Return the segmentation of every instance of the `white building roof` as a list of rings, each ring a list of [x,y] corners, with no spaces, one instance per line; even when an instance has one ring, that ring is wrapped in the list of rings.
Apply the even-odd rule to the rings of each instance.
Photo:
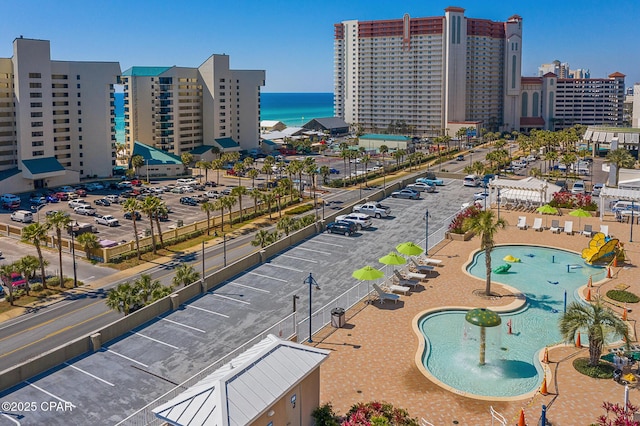
[[[267,337],[170,401],[154,409],[154,413],[157,417],[174,425],[207,425],[224,426],[248,424],[267,410],[270,406],[301,381],[324,361],[328,355],[328,351],[281,340],[272,334]]]
[[[561,190],[560,186],[532,177],[528,177],[520,180],[501,179],[499,178],[490,181],[490,188],[497,188],[501,189],[501,198],[515,200],[538,201],[542,203],[547,203],[551,201],[554,193]]]
[[[262,120],[260,123],[260,127],[265,127],[270,128],[275,126],[280,123],[281,123],[281,121],[275,120]]]

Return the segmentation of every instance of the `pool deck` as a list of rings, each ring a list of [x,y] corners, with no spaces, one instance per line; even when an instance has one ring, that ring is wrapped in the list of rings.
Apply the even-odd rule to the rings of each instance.
[[[445,241],[430,251],[429,257],[444,260],[436,269],[439,275],[406,295],[401,295],[399,303],[390,302],[358,305],[347,312],[347,325],[339,329],[327,327],[314,336],[314,346],[332,351],[321,369],[321,402],[331,402],[336,412],[343,415],[354,403],[376,400],[388,402],[408,410],[411,416],[425,419],[435,425],[491,425],[490,406],[502,414],[510,425],[517,424],[520,409],[524,408],[528,425],[538,424],[542,405],[547,404],[547,419],[555,425],[584,425],[595,423],[598,416],[604,414],[603,401],[623,403],[624,387],[612,380],[591,379],[576,372],[571,363],[575,357],[588,357],[588,349],[569,345],[550,349],[548,369],[552,375],[547,380],[548,396],[537,393],[532,397],[510,401],[486,401],[473,399],[447,391],[428,380],[419,370],[414,361],[419,343],[412,326],[415,317],[423,311],[444,306],[503,307],[515,301],[508,291],[494,283],[492,290],[505,296],[491,301],[474,295],[473,290],[484,289],[484,282],[470,277],[461,269],[472,253],[480,247],[476,237],[467,242]],[[508,221],[509,226],[497,234],[496,244],[517,243],[543,245],[581,252],[591,239],[582,235],[553,234],[549,231],[520,230],[516,227],[518,216],[525,215],[530,226],[539,214],[501,211],[500,215]],[[640,295],[640,279],[634,272],[635,263],[640,259],[640,244],[629,242],[629,224],[618,223],[609,215],[603,223],[609,225],[609,233],[622,241],[630,261],[618,268],[612,268],[613,279],[601,281],[595,276],[591,295],[596,296],[618,286]],[[628,319],[634,336],[640,309],[633,305]],[[589,222],[596,231],[601,223],[597,218],[582,218],[581,226]],[[579,220],[566,214],[545,219],[559,218],[562,226],[566,220],[573,220],[576,229]],[[640,404],[640,390],[631,389],[630,403]],[[633,227],[640,240],[640,226]],[[623,308],[610,305],[619,314]]]

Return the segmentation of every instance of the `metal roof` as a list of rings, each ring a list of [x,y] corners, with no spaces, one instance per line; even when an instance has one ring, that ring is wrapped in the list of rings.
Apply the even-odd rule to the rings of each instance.
[[[170,401],[154,409],[154,414],[159,418],[175,425],[210,425],[225,426],[249,424],[268,409],[268,408],[319,366],[328,357],[328,351],[282,340],[273,335],[267,337]]]
[[[165,72],[172,67],[163,67],[141,66],[135,66],[128,69],[122,73],[123,76],[148,77],[157,76]]]
[[[306,128],[311,125],[314,121],[322,127],[327,130],[343,128],[348,128],[349,126],[344,120],[338,117],[328,117],[324,118],[316,118],[310,121],[302,126]]]
[[[230,138],[219,138],[215,139],[215,141],[220,147],[224,149],[233,148],[238,148],[240,145],[235,141],[232,138],[228,137]]]
[[[55,157],[47,157],[43,158],[22,160],[22,162],[29,172],[34,175],[55,172],[64,171],[64,168],[58,161]]]
[[[145,162],[149,165],[172,164],[182,164],[182,160],[177,156],[168,152],[161,150],[137,141],[134,141],[134,148],[132,156],[140,155],[144,158]]]
[[[205,153],[209,151],[214,147],[210,145],[202,145],[200,146],[195,148],[190,151],[191,154],[196,155],[200,155]]]

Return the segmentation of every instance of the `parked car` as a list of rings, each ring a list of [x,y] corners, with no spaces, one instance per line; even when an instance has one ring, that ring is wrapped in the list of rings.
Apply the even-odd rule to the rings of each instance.
[[[581,180],[577,180],[579,181],[575,181],[571,189],[571,193],[574,194],[584,194],[585,192],[585,182]]]
[[[76,189],[75,192],[79,197],[86,197],[87,195],[87,191],[85,189],[79,188],[80,189]]]
[[[54,196],[59,199],[58,200],[62,201],[66,201],[69,199],[67,193],[59,191],[59,192],[54,193]]]
[[[85,215],[92,216],[96,214],[97,210],[93,207],[89,205],[84,205],[74,208],[74,212],[81,215]]]
[[[104,199],[108,200],[111,203],[117,204],[120,200],[118,195],[114,194],[109,194],[104,197]]]
[[[118,219],[111,215],[104,215],[100,216],[96,216],[95,218],[95,222],[99,224],[104,225],[111,227],[117,226],[120,224],[119,223]]]
[[[132,188],[133,184],[129,181],[122,181],[117,184],[117,189],[128,189]]]
[[[219,197],[219,192],[215,190],[210,190],[205,193],[205,194],[208,198],[215,199]]]
[[[596,183],[593,185],[592,192],[592,196],[599,196],[601,191],[604,186],[604,184],[602,183]]]
[[[194,199],[199,203],[204,203],[208,201],[209,199],[207,195],[203,194],[199,194],[192,197]]]
[[[406,188],[401,190],[392,192],[391,197],[394,198],[414,199],[415,200],[419,198],[420,198],[420,193],[412,189]]]
[[[181,197],[179,201],[180,203],[184,205],[197,206],[198,203],[197,200],[192,197]]]
[[[90,205],[87,201],[83,200],[72,200],[68,202],[68,206],[73,209],[83,206],[90,206]]]
[[[10,217],[11,220],[23,223],[29,223],[33,222],[33,216],[32,212],[25,210],[17,210],[12,213]]]
[[[184,187],[175,187],[170,190],[171,193],[181,194],[185,192]]]
[[[408,187],[407,188],[420,192],[429,192],[427,193],[435,192],[435,186],[422,182],[417,182],[406,186]]]
[[[60,201],[58,197],[54,194],[48,194],[46,197],[47,204],[48,203],[57,203]]]
[[[416,179],[416,182],[421,182],[426,183],[431,185],[442,186],[444,185],[444,181],[442,179],[436,178],[435,174],[433,172],[429,172],[425,177]]]
[[[464,155],[461,154],[459,155],[456,156],[456,161],[464,161]]]
[[[46,204],[47,202],[46,198],[43,196],[37,195],[33,195],[29,200],[30,204],[38,206],[39,205]]]
[[[52,211],[47,211],[46,214],[47,217],[53,216],[55,214],[59,212],[61,212],[63,213],[65,217],[69,217],[70,215],[69,213],[64,211],[58,210],[50,210]]]
[[[340,171],[338,169],[334,168],[330,168],[330,174],[340,174]]]
[[[328,233],[338,233],[343,235],[350,236],[357,232],[357,225],[352,222],[340,221],[337,222],[332,222],[327,225],[326,229]]]
[[[482,201],[487,198],[489,197],[489,193],[485,191],[486,192],[481,192],[475,193],[473,197],[474,201]]]
[[[346,221],[355,223],[358,227],[358,229],[363,229],[372,227],[373,222],[370,216],[366,214],[362,213],[349,213],[351,214],[341,215],[336,217],[336,221],[340,222],[342,221]]]
[[[108,199],[104,198],[100,198],[102,199],[98,199],[94,200],[94,204],[101,206],[110,206],[111,204],[111,203]]]
[[[132,216],[131,212],[125,212],[123,217],[128,220],[132,220]],[[135,214],[136,221],[142,220],[141,219],[142,216],[141,216],[140,212],[136,211]]]

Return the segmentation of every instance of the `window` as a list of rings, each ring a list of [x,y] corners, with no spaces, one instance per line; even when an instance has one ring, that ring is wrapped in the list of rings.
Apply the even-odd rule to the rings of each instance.
[[[38,151],[34,151],[32,152],[32,156],[44,156],[44,151],[40,150]]]
[[[81,124],[82,123],[82,119],[80,118],[78,118],[78,123]]]
[[[32,132],[32,137],[41,137],[43,136],[43,132],[42,131],[38,131],[36,132]]]
[[[79,127],[78,130],[80,132],[82,132],[82,127]]]
[[[81,101],[78,101],[77,104],[77,106],[81,106]]]
[[[31,122],[31,126],[34,127],[41,127],[43,126],[43,122]]]
[[[42,98],[42,93],[38,92],[30,92],[30,98]]]
[[[41,112],[31,112],[31,116],[32,118],[37,117],[42,117],[43,115],[43,113]]]
[[[77,97],[81,97],[81,93],[77,93]]]
[[[42,84],[38,82],[33,82],[35,83],[29,83],[29,87],[32,88],[41,88],[42,86]]]
[[[79,80],[80,80],[80,75],[76,75],[76,79]]]
[[[32,147],[43,146],[44,142],[42,141],[32,141]]]
[[[41,78],[41,73],[29,73],[29,78]]]
[[[33,102],[30,104],[31,108],[33,108],[42,107],[42,103],[40,102]]]
[[[77,84],[77,89],[80,89],[81,87],[80,83]]]

